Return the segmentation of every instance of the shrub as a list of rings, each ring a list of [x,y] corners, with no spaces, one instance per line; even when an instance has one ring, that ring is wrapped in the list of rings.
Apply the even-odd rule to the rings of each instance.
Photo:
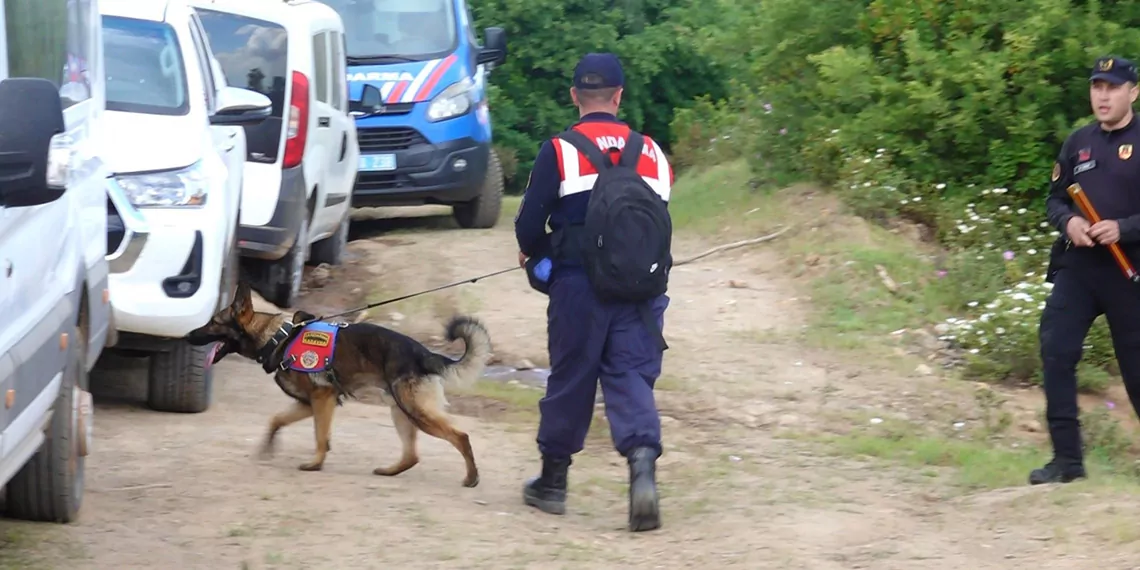
[[[676,173],[697,166],[707,167],[722,164],[740,157],[746,150],[741,142],[746,131],[740,120],[739,106],[723,100],[714,102],[708,97],[703,96],[695,100],[691,107],[676,110],[670,129],[673,134],[671,163]]]

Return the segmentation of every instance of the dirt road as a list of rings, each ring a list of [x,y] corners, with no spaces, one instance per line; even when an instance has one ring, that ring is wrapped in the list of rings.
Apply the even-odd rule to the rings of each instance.
[[[828,570],[858,568],[1130,568],[1138,564],[1134,542],[1082,529],[1062,529],[1056,514],[1082,501],[1080,491],[1022,488],[964,496],[948,493],[938,471],[910,471],[823,454],[798,436],[834,427],[835,417],[917,415],[928,409],[966,406],[934,377],[907,375],[809,350],[791,340],[802,325],[807,302],[794,284],[781,278],[782,261],[762,247],[702,259],[675,269],[665,330],[670,344],[659,392],[667,450],[659,466],[665,524],[661,532],[632,535],[624,531],[626,467],[610,446],[600,409],[586,450],[572,466],[569,514],[555,519],[521,505],[520,484],[539,467],[533,438],[537,390],[488,379],[472,394],[452,394],[452,410],[471,435],[482,478],[477,489],[462,488],[462,458],[445,442],[421,436],[421,464],[396,478],[375,477],[370,470],[397,460],[399,447],[386,409],[353,402],[337,411],[331,453],[322,473],[297,471],[314,446],[310,424],[302,422],[282,432],[277,457],[261,462],[253,454],[269,417],[290,402],[254,364],[233,356],[216,367],[216,405],[200,415],[158,414],[140,404],[141,365],[109,360],[95,379],[98,402],[96,447],[88,462],[86,503],[80,522],[64,527],[0,522],[0,567],[93,569],[128,568],[602,568],[682,568],[691,566]],[[508,267],[516,258],[508,220],[492,231],[459,231],[443,216],[357,224],[350,262],[299,304],[316,313]],[[384,307],[368,318],[438,342],[443,319],[458,309],[475,315],[488,324],[500,365],[545,367],[544,298],[529,290],[518,273]],[[709,246],[690,236],[679,236],[675,250],[682,256]],[[1119,513],[1135,513],[1136,499],[1124,498]],[[454,355],[461,347],[438,346]]]

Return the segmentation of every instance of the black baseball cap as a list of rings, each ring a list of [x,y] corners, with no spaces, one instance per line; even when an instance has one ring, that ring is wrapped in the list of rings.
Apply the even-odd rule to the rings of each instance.
[[[576,89],[598,89],[620,87],[624,86],[624,72],[619,58],[611,53],[588,53],[580,59],[574,70],[573,84]]]
[[[1113,57],[1101,57],[1095,61],[1090,78],[1090,82],[1096,80],[1104,80],[1117,85],[1127,82],[1138,83],[1138,78],[1136,65],[1131,61],[1123,58]]]

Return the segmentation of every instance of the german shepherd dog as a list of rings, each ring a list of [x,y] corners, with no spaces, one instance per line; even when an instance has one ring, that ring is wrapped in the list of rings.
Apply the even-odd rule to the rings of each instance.
[[[291,319],[280,313],[273,314],[254,311],[248,284],[240,283],[232,305],[221,310],[205,325],[187,335],[188,343],[199,346],[219,342],[212,360],[215,364],[232,352],[259,362],[286,394],[295,400],[294,406],[272,417],[261,450],[262,458],[273,454],[275,436],[281,428],[310,417],[314,420],[316,443],[315,458],[299,467],[303,471],[321,470],[328,451],[334,411],[346,396],[355,398],[366,393],[376,394],[388,406],[403,447],[399,461],[392,466],[373,469],[375,475],[396,476],[419,462],[416,445],[417,430],[450,442],[462,455],[466,464],[465,487],[475,487],[480,480],[468,434],[458,429],[445,412],[444,384],[469,385],[481,375],[491,350],[490,337],[483,325],[473,318],[462,316],[453,317],[446,327],[447,340],[464,339],[465,353],[457,360],[433,352],[414,339],[378,325],[366,323],[339,325],[329,368],[323,372],[309,373],[293,370],[282,364],[286,347],[301,328],[292,326],[316,317],[300,310]]]

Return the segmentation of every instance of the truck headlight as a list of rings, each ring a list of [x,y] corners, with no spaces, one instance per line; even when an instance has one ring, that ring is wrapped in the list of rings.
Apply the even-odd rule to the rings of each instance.
[[[436,122],[460,116],[467,113],[472,107],[472,93],[475,83],[467,77],[446,88],[432,100],[427,111],[427,117],[429,121]]]
[[[188,167],[174,171],[116,176],[116,180],[133,206],[141,208],[199,207],[205,204],[208,189],[206,174],[200,161]]]

